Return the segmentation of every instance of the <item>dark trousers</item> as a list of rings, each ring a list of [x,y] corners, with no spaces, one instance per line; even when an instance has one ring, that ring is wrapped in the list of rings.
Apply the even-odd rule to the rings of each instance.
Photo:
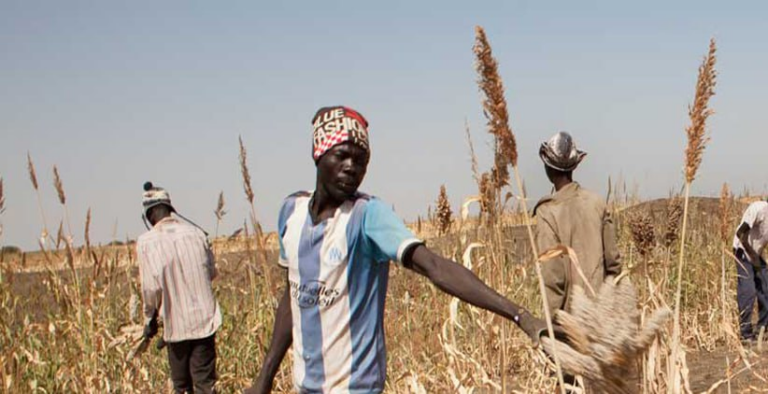
[[[177,394],[187,393],[192,394],[207,394],[214,393],[214,385],[216,381],[216,359],[215,334],[207,338],[177,342],[168,344],[168,353],[171,379],[173,383],[174,389]]]
[[[754,267],[747,258],[745,252],[741,249],[735,249],[734,253],[738,260],[737,265],[738,278],[737,293],[737,297],[740,320],[740,331],[742,339],[750,339],[755,337],[755,333],[753,330],[752,319],[754,304],[757,300],[758,308],[758,328],[768,326],[768,271],[766,267],[766,263],[761,256],[760,268]]]

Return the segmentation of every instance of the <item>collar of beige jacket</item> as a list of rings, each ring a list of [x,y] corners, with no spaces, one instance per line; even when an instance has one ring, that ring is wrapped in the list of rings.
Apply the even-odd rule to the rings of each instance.
[[[533,216],[535,216],[538,208],[543,205],[551,201],[556,201],[559,199],[563,198],[564,195],[574,192],[580,188],[580,186],[577,181],[573,181],[554,193],[546,196],[540,199],[535,206],[533,210]]]

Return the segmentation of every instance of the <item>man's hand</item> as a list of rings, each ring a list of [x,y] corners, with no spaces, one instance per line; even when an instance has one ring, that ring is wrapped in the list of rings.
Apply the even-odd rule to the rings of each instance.
[[[143,335],[145,338],[150,339],[157,335],[158,331],[157,313],[156,312],[145,326],[144,328]]]
[[[541,337],[545,337],[548,336],[548,331],[546,321],[536,317],[524,310],[519,317],[519,327],[525,332],[535,345],[539,345]],[[556,340],[567,342],[567,336],[560,326],[553,322],[553,329]]]
[[[519,317],[519,326],[532,341],[533,343],[537,345],[541,336],[543,335],[547,335],[547,326],[545,321],[541,319],[535,317],[529,313],[524,311]]]

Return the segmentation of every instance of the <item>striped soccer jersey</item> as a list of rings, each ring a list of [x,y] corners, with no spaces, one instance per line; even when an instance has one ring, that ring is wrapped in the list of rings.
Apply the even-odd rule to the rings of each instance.
[[[286,198],[279,214],[278,227],[280,238],[280,265],[288,269],[293,329],[294,385],[300,393],[377,393],[384,389],[386,374],[386,358],[383,320],[388,277],[389,261],[401,261],[404,252],[413,245],[420,243],[389,207],[380,200],[360,193],[337,208],[333,217],[314,225],[309,212],[310,192],[298,192]]]

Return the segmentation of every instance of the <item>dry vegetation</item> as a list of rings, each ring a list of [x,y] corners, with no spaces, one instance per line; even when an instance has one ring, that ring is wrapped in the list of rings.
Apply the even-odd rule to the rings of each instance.
[[[728,243],[743,205],[724,186],[721,200],[693,198],[662,200],[630,205],[625,186],[612,188],[607,199],[617,223],[627,278],[617,286],[606,286],[598,292],[607,303],[575,312],[573,317],[558,318],[575,333],[578,355],[565,348],[560,352],[565,369],[573,371],[572,361],[592,352],[607,356],[582,361],[584,377],[612,377],[594,390],[636,391],[645,393],[725,391],[758,392],[766,387],[764,357],[758,350],[742,348],[737,336],[735,295],[736,277]],[[90,209],[84,231],[84,247],[73,248],[71,229],[61,250],[48,235],[45,214],[39,205],[42,222],[38,270],[29,270],[28,254],[0,254],[0,387],[2,392],[108,392],[131,393],[161,392],[168,386],[166,353],[151,346],[147,352],[131,359],[140,302],[135,253],[131,245],[106,248],[89,245]],[[392,269],[387,304],[388,388],[390,392],[438,393],[445,392],[554,392],[558,383],[552,364],[516,328],[494,315],[469,306],[437,290],[424,279],[401,268]],[[498,291],[543,316],[540,286],[536,272],[539,256],[532,241],[527,210],[524,189],[518,173],[516,148],[503,98],[503,88],[483,30],[478,30],[476,49],[488,123],[496,144],[494,168],[480,175],[471,145],[478,196],[467,199],[457,220],[450,221],[450,206],[439,202],[435,215],[439,220],[417,221],[412,227],[433,249],[465,265]],[[275,296],[280,290],[283,272],[277,266],[274,234],[263,234],[255,214],[255,192],[251,186],[244,143],[240,140],[240,161],[246,199],[251,209],[243,236],[216,240],[214,248],[220,275],[214,286],[225,319],[217,339],[221,392],[234,392],[246,386],[257,373],[271,336]],[[711,95],[711,87],[699,85],[692,115],[691,142],[686,183],[690,185],[701,159],[703,122],[710,112],[698,97]],[[639,361],[620,358],[599,342],[617,337],[615,332],[583,331],[605,315],[611,316]],[[512,198],[518,209],[507,207],[500,197],[508,183],[510,165],[516,176],[519,197]],[[678,304],[677,335],[653,311]],[[291,390],[290,352],[276,380],[277,393]],[[56,189],[66,218],[65,191],[55,168]],[[225,216],[223,191],[215,208],[217,228]],[[40,197],[36,172],[30,155],[27,165],[33,187]],[[481,218],[469,218],[469,204],[480,204]],[[4,210],[2,181],[0,177],[0,215]],[[686,270],[672,261],[687,261]],[[604,315],[589,315],[600,309]]]
[[[123,330],[139,321],[135,254],[131,246],[92,249],[90,259],[82,248],[73,252],[78,270],[58,269],[66,259],[66,250],[47,252],[40,271],[24,273],[20,266],[24,255],[5,255],[0,283],[0,308],[4,317],[0,326],[0,378],[4,392],[93,392],[153,392],[167,384],[166,352],[153,349],[133,360],[126,359],[132,345]],[[442,293],[416,275],[399,268],[393,269],[386,314],[389,356],[389,386],[392,392],[469,392],[475,390],[499,391],[503,375],[509,392],[551,392],[556,384],[544,360],[519,331],[491,314],[472,308]],[[719,200],[693,199],[686,259],[698,266],[684,275],[681,310],[682,342],[689,355],[705,362],[701,366],[688,363],[687,377],[694,392],[702,392],[720,380],[741,371],[732,384],[734,392],[745,392],[752,385],[760,389],[764,367],[757,354],[741,348],[736,336],[735,271],[728,255],[719,265],[724,244],[719,231],[722,216],[726,230],[731,233],[742,205],[729,197],[723,203],[731,209],[718,213]],[[270,337],[273,304],[268,296],[264,268],[256,257],[253,236],[217,242],[216,253],[221,277],[214,286],[224,314],[224,325],[219,334],[221,389],[231,393],[246,385],[258,369]],[[422,234],[434,248],[464,264],[505,295],[537,311],[541,305],[525,230],[518,226],[501,225],[497,230],[470,220],[455,221],[448,236],[436,237],[436,230],[425,224]],[[674,250],[664,245],[664,238],[658,234],[645,256],[637,252],[628,218],[640,211],[653,211],[654,206],[661,215],[649,215],[655,228],[666,225],[666,200],[661,200],[616,210],[625,264],[639,293],[640,319],[646,321],[656,306],[671,304],[677,282],[673,266]],[[665,334],[653,342],[635,381],[650,392],[665,392],[665,348],[672,338]],[[290,391],[290,360],[286,360],[278,380],[278,391]],[[503,244],[491,244],[487,233],[499,230]],[[274,242],[266,242],[267,261],[275,260]],[[643,260],[647,265],[647,275],[641,276],[638,268]],[[502,341],[502,325],[507,325],[506,341]],[[272,277],[282,274],[272,263]],[[700,355],[713,350],[718,357]],[[507,367],[500,362],[504,353]]]

